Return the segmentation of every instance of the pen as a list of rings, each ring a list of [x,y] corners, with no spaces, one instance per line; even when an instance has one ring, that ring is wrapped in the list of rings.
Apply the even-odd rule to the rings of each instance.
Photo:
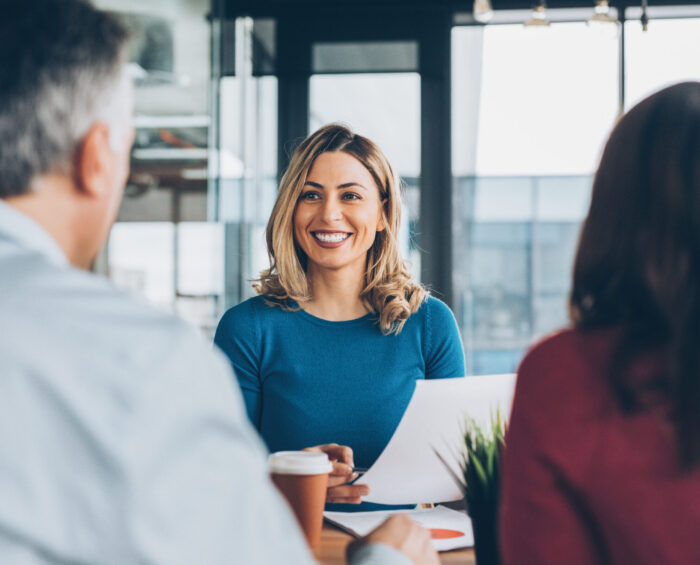
[[[366,468],[354,467],[352,468],[352,472],[357,474],[360,475],[364,474],[370,469]]]

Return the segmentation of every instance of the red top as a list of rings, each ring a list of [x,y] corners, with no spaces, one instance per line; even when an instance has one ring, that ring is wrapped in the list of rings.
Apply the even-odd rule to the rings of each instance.
[[[530,351],[520,366],[505,453],[500,531],[504,565],[545,565],[549,564],[700,565],[700,468],[689,474],[682,474],[677,463],[673,430],[660,407],[631,415],[622,414],[605,377],[613,333],[609,330],[586,333],[568,330],[544,340]],[[635,374],[648,374],[661,366],[660,358],[650,356],[635,365]]]

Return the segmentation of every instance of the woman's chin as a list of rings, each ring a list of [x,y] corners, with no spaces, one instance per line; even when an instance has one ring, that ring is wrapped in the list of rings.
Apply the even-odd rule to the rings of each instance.
[[[313,257],[308,256],[307,273],[311,274],[320,272],[357,271],[359,277],[363,275],[366,258],[360,258],[347,259],[339,258],[319,258],[315,261]]]

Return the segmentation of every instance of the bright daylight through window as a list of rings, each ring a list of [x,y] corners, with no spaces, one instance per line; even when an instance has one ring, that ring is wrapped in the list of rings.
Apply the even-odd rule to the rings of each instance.
[[[488,25],[457,25],[452,28],[452,308],[460,326],[469,374],[512,372],[532,341],[567,323],[567,303],[572,265],[580,224],[587,211],[593,174],[605,139],[620,113],[621,84],[624,88],[625,110],[658,87],[700,76],[700,18],[696,7],[650,8],[648,32],[641,31],[639,8],[627,8],[624,26],[615,33],[598,33],[584,22],[593,12],[546,11],[552,25],[524,28],[529,11],[516,23],[500,23],[498,10]],[[96,0],[101,7],[118,12],[138,39],[130,54],[136,85],[136,143],[132,160],[132,176],[111,240],[94,268],[109,274],[117,284],[211,332],[224,310],[254,294],[251,282],[267,264],[265,228],[276,194],[278,174],[278,89],[275,18],[240,18],[218,28],[209,18],[210,0]],[[421,53],[416,40],[313,42],[308,65],[308,132],[336,120],[377,141],[404,180],[405,212],[401,244],[417,279],[421,272],[421,216],[426,194],[421,199]],[[620,67],[620,42],[625,45],[624,79]],[[223,56],[210,49],[219,40]],[[296,140],[280,140],[290,150]]]
[[[553,23],[547,28],[528,29],[519,24],[453,28],[453,93],[454,257],[455,313],[460,323],[470,374],[512,372],[533,340],[567,324],[567,303],[573,259],[580,223],[586,214],[592,178],[603,144],[619,113],[619,38],[595,33],[583,23]],[[647,32],[642,32],[639,20],[626,22],[626,107],[667,83],[700,78],[700,19],[656,20],[652,19]]]

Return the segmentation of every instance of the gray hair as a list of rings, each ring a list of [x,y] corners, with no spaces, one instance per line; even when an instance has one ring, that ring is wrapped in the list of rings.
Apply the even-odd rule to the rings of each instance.
[[[114,144],[124,132],[129,96],[124,68],[127,31],[114,16],[96,9],[86,0],[24,0],[20,2],[2,1],[3,16],[0,20],[0,199],[30,192],[33,179],[39,175],[57,171],[70,172],[74,156],[79,144],[92,125],[99,121],[107,122],[110,132],[110,141]]]

